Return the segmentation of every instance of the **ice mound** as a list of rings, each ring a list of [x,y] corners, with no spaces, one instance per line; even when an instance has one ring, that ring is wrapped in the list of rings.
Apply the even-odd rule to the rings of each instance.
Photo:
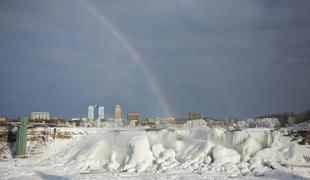
[[[217,145],[213,150],[212,156],[214,160],[214,163],[221,165],[224,164],[231,162],[232,163],[236,163],[240,162],[240,156],[235,150],[222,147],[222,146]]]
[[[160,154],[164,151],[164,149],[161,144],[156,144],[152,146],[152,151],[155,157],[155,158],[159,158]]]
[[[162,172],[167,171],[176,167],[180,164],[176,159],[176,152],[174,150],[170,149],[167,150],[163,151],[162,151],[159,156],[156,160],[157,167],[156,167],[158,171]]]
[[[180,166],[182,169],[193,170],[197,169],[209,160],[205,159],[207,158],[211,151],[211,149],[214,145],[210,142],[208,141],[196,139],[187,139],[187,140],[183,142],[184,146],[178,153],[178,160],[183,163]]]
[[[131,139],[129,143],[130,145],[129,155],[126,160],[124,168],[124,171],[131,172],[137,171],[140,172],[145,171],[148,166],[151,165],[151,164],[154,159],[153,154],[150,149],[150,146],[148,140],[146,136],[136,136]],[[127,160],[128,158],[128,162]]]
[[[184,129],[170,130],[150,131],[143,129],[105,130],[99,129],[90,133],[86,136],[81,135],[69,140],[55,141],[50,145],[49,150],[46,150],[40,163],[51,163],[56,167],[61,167],[78,173],[83,172],[101,171],[118,172],[139,172],[150,171],[163,172],[167,171],[182,172],[186,171],[193,172],[220,171],[226,172],[229,176],[234,177],[240,175],[244,175],[254,171],[264,165],[261,151],[267,150],[277,139],[278,134],[267,129],[258,129],[239,131],[228,131],[222,128],[186,128]],[[290,150],[283,150],[283,154],[287,153],[287,157],[295,158],[288,153],[294,150],[293,146]],[[251,160],[256,156],[256,160]]]
[[[211,127],[211,128],[192,129],[191,136],[194,138],[202,139],[210,141],[215,144],[221,145],[227,148],[233,149],[237,151],[241,156],[242,160],[247,160],[257,152],[262,149],[266,148],[269,145],[278,140],[279,132],[277,131],[271,131],[270,129],[260,128],[248,129],[240,131],[230,131],[226,129],[222,128]]]
[[[252,155],[259,151],[263,149],[263,147],[256,139],[252,137],[248,137],[245,141],[239,144],[239,147],[237,147],[238,150],[242,156],[242,160],[244,161],[248,161]]]
[[[185,141],[184,142],[184,148],[180,151],[179,156],[179,157],[182,161],[186,161],[192,159],[196,159],[202,157],[204,157],[209,154],[210,151],[214,144],[209,141],[202,140],[196,139],[189,139]]]
[[[117,170],[120,166],[120,165],[116,160],[117,153],[113,150],[111,156],[110,162],[108,166],[107,167],[109,171],[113,171]]]

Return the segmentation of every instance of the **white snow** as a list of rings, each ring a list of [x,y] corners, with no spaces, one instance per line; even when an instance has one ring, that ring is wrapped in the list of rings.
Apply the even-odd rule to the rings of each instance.
[[[54,173],[56,177],[73,177],[73,179],[99,179],[103,178],[136,179],[154,179],[158,178],[169,179],[224,179],[228,177],[236,177],[242,179],[254,179],[258,176],[262,176],[267,179],[282,177],[280,172],[290,174],[284,178],[295,176],[297,179],[310,178],[309,168],[299,168],[295,165],[309,166],[310,164],[305,157],[310,155],[309,145],[299,145],[283,135],[279,131],[263,128],[248,129],[241,131],[230,131],[223,128],[213,127],[184,127],[186,128],[155,131],[151,131],[141,128],[120,129],[88,128],[76,130],[78,128],[62,129],[62,131],[82,132],[84,133],[76,133],[72,139],[62,139],[50,140],[42,153],[34,157],[26,159],[9,160],[5,162],[0,162],[0,173],[5,174],[4,179],[39,179]]]
[[[259,127],[272,128],[279,127],[281,125],[280,121],[276,118],[261,118],[259,119],[248,119],[240,121],[237,122],[237,125],[241,128],[248,128]]]
[[[230,162],[235,164],[240,162],[240,156],[235,150],[231,149],[225,148],[219,145],[218,145],[213,149],[212,156],[214,160],[214,164],[215,163],[219,165],[222,165]]]
[[[145,171],[148,166],[151,165],[151,164],[154,159],[153,155],[150,149],[150,146],[148,140],[146,136],[135,136],[129,141],[130,149],[128,155],[128,161],[125,161],[124,171],[131,172],[136,172],[134,171],[141,172]]]

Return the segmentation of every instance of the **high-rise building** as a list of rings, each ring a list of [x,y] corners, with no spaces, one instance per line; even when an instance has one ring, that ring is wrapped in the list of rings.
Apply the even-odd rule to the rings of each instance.
[[[88,106],[88,119],[90,120],[94,120],[95,118],[95,107],[93,106]]]
[[[50,118],[50,114],[47,112],[32,112],[31,115],[31,119],[33,120],[40,119],[45,120],[49,120]]]
[[[114,117],[115,121],[121,121],[122,119],[121,113],[121,109],[120,105],[116,105],[115,108],[114,113]]]
[[[98,109],[98,118],[99,120],[103,120],[104,118],[104,106],[99,106]]]
[[[196,120],[203,119],[203,114],[199,112],[188,112],[187,117],[188,120]]]
[[[139,113],[135,112],[128,112],[127,115],[127,119],[129,122],[132,121],[139,121]]]

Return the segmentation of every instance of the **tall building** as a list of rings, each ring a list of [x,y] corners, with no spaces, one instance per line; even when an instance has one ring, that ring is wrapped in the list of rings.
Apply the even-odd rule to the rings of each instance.
[[[102,119],[103,121],[104,117],[104,106],[99,106],[98,109],[98,119],[101,120]]]
[[[50,114],[47,112],[32,112],[31,115],[31,119],[34,120],[38,119],[49,120],[50,118]]]
[[[196,120],[203,119],[203,114],[199,112],[188,112],[187,117],[188,120]]]
[[[129,122],[132,121],[139,121],[139,113],[135,112],[128,112],[127,115],[127,119]]]
[[[115,121],[121,121],[122,120],[121,113],[121,109],[120,105],[116,105],[114,111],[114,117]]]
[[[88,119],[90,120],[94,120],[95,118],[95,107],[93,106],[88,106]]]

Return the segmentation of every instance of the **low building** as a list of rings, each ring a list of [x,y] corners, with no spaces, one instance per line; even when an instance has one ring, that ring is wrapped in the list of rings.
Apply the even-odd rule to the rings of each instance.
[[[32,112],[31,115],[31,119],[34,120],[40,119],[45,120],[50,120],[50,114],[47,112]]]
[[[171,124],[169,125],[175,124],[175,118],[173,117],[163,117],[161,118],[155,118],[155,120],[159,122],[160,125],[166,125]]]
[[[80,118],[72,118],[71,121],[80,121],[82,119]]]
[[[160,124],[159,120],[156,120],[152,118],[146,118],[147,119],[141,122],[142,125],[148,125],[146,126],[152,125],[156,125],[157,126]]]
[[[196,120],[203,119],[203,114],[199,112],[188,112],[187,115],[187,120]]]
[[[137,112],[128,112],[127,115],[127,119],[129,122],[134,121],[139,121],[140,120],[139,113]]]
[[[8,119],[4,116],[0,116],[0,121],[6,121]]]

